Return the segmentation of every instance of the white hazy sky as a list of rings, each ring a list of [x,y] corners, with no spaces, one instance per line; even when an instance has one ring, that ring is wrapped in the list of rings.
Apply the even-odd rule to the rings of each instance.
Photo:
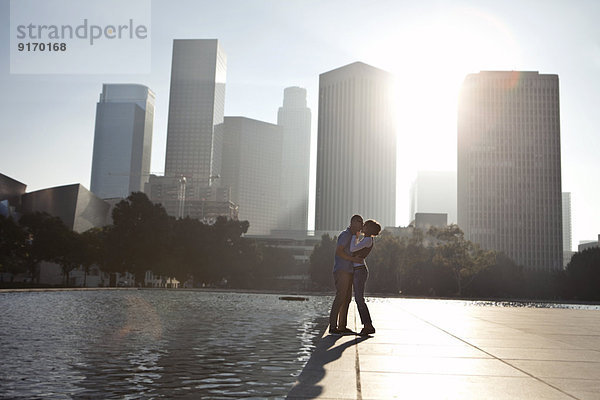
[[[314,191],[318,74],[359,60],[397,75],[398,165],[398,195],[397,224],[408,224],[408,189],[418,170],[456,170],[456,107],[459,88],[466,74],[487,70],[526,70],[559,75],[561,98],[562,188],[572,193],[573,247],[581,240],[596,239],[600,229],[600,50],[600,2],[592,0],[552,1],[476,1],[238,0],[151,0],[152,23],[150,27],[152,50],[150,74],[133,75],[11,75],[9,67],[10,4],[8,0],[0,0],[1,27],[0,102],[0,172],[27,184],[29,191],[77,182],[89,188],[96,104],[103,83],[137,83],[147,85],[156,93],[152,159],[152,171],[163,171],[166,137],[172,40],[178,38],[218,38],[227,55],[226,115],[241,115],[274,123],[286,86],[300,86],[308,89],[308,102],[313,114],[311,204]]]

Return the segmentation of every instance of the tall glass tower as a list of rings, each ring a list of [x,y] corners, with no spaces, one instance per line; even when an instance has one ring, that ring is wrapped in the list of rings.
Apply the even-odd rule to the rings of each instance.
[[[223,144],[223,132],[226,68],[226,56],[216,39],[173,40],[173,48],[165,168],[165,176],[151,176],[146,190],[152,201],[161,203],[170,215],[182,218],[187,216],[209,222],[221,214],[235,219],[235,207],[229,200],[229,189],[220,187],[219,182],[221,171]]]
[[[396,192],[396,146],[397,138],[395,129],[393,104],[391,100],[392,76],[387,72],[360,62],[357,62],[319,75],[319,98],[315,230],[331,231],[344,229],[349,223],[351,216],[358,213],[364,217],[376,219],[384,226],[395,226]]]
[[[144,190],[144,184],[148,182],[150,169],[155,96],[153,92],[145,86],[134,84],[104,84],[96,110],[96,118],[91,180],[90,188],[92,192],[101,198],[125,198],[133,192]]]
[[[527,72],[512,71],[508,72],[482,72],[466,76],[461,91],[458,112],[458,224],[465,233],[466,238],[480,244],[485,248],[504,252],[519,264],[534,270],[557,270],[562,268],[563,249],[562,222],[559,86],[558,76]]]
[[[216,39],[192,39],[188,40],[174,40],[173,48],[166,151],[165,176],[183,176],[190,180],[196,180],[209,186],[212,181],[211,177],[219,175],[221,171],[221,161],[223,134],[222,127],[224,115],[226,68],[226,56]]]

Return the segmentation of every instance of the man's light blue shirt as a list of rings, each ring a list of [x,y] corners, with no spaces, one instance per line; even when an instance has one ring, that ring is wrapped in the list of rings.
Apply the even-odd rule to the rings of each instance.
[[[349,227],[346,230],[341,232],[338,237],[337,241],[336,250],[337,250],[337,246],[343,246],[343,251],[349,256],[351,256],[350,247],[350,243],[352,236],[352,234]],[[342,271],[346,272],[353,273],[353,266],[352,262],[337,256],[337,251],[334,258],[334,263],[333,272]]]

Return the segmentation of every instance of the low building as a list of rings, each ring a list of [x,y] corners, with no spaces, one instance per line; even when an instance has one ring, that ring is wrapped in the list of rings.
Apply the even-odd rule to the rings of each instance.
[[[442,228],[447,226],[448,214],[444,213],[416,213],[415,216],[414,226],[422,231],[427,232],[431,227],[435,227]]]
[[[580,252],[587,249],[597,247],[599,247],[600,239],[600,233],[598,236],[598,240],[594,241],[586,241],[580,242],[580,244],[578,246],[578,251]]]
[[[164,207],[168,215],[179,218],[189,217],[209,223],[214,222],[218,216],[224,216],[230,219],[238,220],[238,207],[230,199],[230,188],[211,185],[207,182],[196,179],[183,177],[171,177],[151,175],[149,181],[145,187],[145,192],[153,203],[159,203]]]
[[[102,287],[109,286],[110,280],[110,273],[102,272],[98,266],[94,265],[86,272],[83,267],[76,268],[69,273],[69,277],[68,286],[73,287]],[[60,265],[53,263],[43,261],[40,263],[39,274],[39,284],[61,286],[65,284],[65,279],[63,271]]]
[[[176,278],[172,277],[166,277],[159,275],[155,275],[152,271],[148,270],[145,274],[144,281],[144,287],[155,288],[179,288],[180,282]]]
[[[105,226],[107,222],[108,213],[110,206],[80,184],[74,184],[49,188],[27,193],[22,196],[22,210],[23,214],[36,212],[45,212],[53,216],[59,217],[69,229],[80,233],[92,228]]]
[[[320,243],[322,234],[328,234],[332,238],[340,232],[319,232],[300,230],[272,230],[270,235],[244,235],[246,239],[253,241],[257,244],[285,249],[290,251],[297,265],[307,264],[310,260],[310,256],[316,244]]]

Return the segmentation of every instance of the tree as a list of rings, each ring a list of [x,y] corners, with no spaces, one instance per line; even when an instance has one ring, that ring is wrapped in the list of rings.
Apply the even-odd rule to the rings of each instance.
[[[310,266],[309,270],[312,282],[320,288],[331,288],[332,284],[332,271],[337,243],[337,237],[331,238],[328,234],[324,234],[321,238],[321,242],[315,245],[310,257]]]
[[[494,265],[478,273],[472,283],[468,291],[471,296],[480,297],[500,297],[504,298],[517,297],[526,297],[528,291],[524,279],[524,274],[523,267],[518,265],[503,252],[497,253]]]
[[[402,264],[405,258],[406,248],[406,244],[401,238],[390,235],[382,235],[376,242],[367,262],[369,266],[369,278],[367,282],[369,291],[380,292],[384,292],[397,294],[400,290],[400,286],[402,278]]]
[[[596,247],[586,249],[573,255],[572,259],[567,266],[567,274],[571,283],[572,291],[573,296],[577,298],[596,301],[600,299],[600,247]]]
[[[464,239],[464,234],[457,225],[453,224],[443,228],[431,227],[427,233],[441,241],[434,248],[434,252],[433,263],[442,266],[450,271],[455,281],[457,289],[457,295],[462,295],[463,289],[470,285],[477,273],[485,269],[494,264],[495,260],[495,253],[490,251],[485,251],[481,249],[473,243]]]
[[[0,273],[5,272],[15,273],[24,272],[26,269],[25,259],[26,253],[26,241],[27,237],[26,233],[12,218],[8,218],[0,215]]]
[[[258,261],[253,273],[254,286],[263,287],[268,287],[272,279],[285,274],[285,272],[290,270],[296,265],[292,254],[290,250],[282,248],[270,246],[260,246],[257,248],[258,252]]]
[[[57,231],[57,235],[55,237],[55,245],[57,249],[57,254],[52,261],[60,265],[63,273],[65,286],[69,286],[69,282],[70,272],[81,265],[84,256],[83,252],[85,251],[81,234],[70,230],[65,225],[64,229]]]
[[[80,250],[78,253],[78,261],[84,270],[84,279],[83,286],[87,287],[87,275],[89,274],[91,266],[95,264],[100,264],[104,261],[102,256],[104,249],[105,231],[101,228],[92,228],[80,234],[80,241],[79,239]]]
[[[106,244],[108,249],[105,262],[109,269],[116,272],[128,271],[134,273],[138,279],[148,270],[161,274],[166,271],[171,229],[171,221],[164,208],[159,204],[152,204],[145,194],[141,192],[134,192],[126,199],[118,203],[113,211],[113,226],[107,228]]]
[[[28,237],[26,241],[25,252],[25,263],[33,281],[36,277],[36,273],[39,262],[44,261],[55,262],[61,254],[62,250],[59,245],[64,237],[65,231],[69,231],[60,218],[51,216],[43,212],[36,212],[21,216],[19,223],[24,227]]]
[[[221,281],[226,280],[229,286],[233,286],[240,287],[247,286],[252,276],[253,270],[256,266],[256,249],[252,247],[242,235],[247,232],[249,225],[249,221],[228,220],[225,216],[221,216],[216,219],[214,224],[210,226],[209,236],[207,241],[210,246],[208,250],[208,264],[210,276],[210,282],[217,283]]]

